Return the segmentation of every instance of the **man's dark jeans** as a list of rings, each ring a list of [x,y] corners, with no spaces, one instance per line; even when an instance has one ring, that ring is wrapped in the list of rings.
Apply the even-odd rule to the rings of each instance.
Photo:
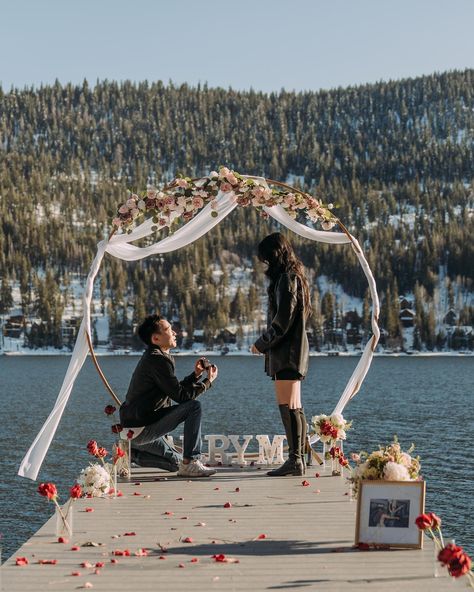
[[[200,457],[201,453],[201,403],[194,399],[163,409],[160,413],[159,419],[153,423],[145,427],[141,433],[132,441],[132,448],[141,451],[145,451],[150,453],[161,454],[154,443],[160,437],[171,432],[180,424],[184,422],[184,428],[183,457],[187,459],[195,459]]]

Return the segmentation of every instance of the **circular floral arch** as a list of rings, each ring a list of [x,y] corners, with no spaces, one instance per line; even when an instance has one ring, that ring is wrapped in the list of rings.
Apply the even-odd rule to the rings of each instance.
[[[380,335],[378,325],[379,305],[375,281],[358,241],[332,212],[332,204],[325,205],[319,200],[307,193],[283,183],[259,177],[242,175],[222,166],[218,172],[213,171],[208,176],[196,179],[179,176],[160,190],[150,187],[142,196],[131,192],[125,202],[120,205],[112,222],[113,228],[109,238],[100,242],[85,285],[83,317],[69,365],[54,407],[21,463],[18,474],[35,480],[54,435],[78,374],[89,352],[105,385],[115,402],[120,406],[120,401],[109,384],[100,367],[92,345],[90,313],[94,281],[105,253],[127,261],[136,261],[152,255],[170,252],[190,244],[205,234],[237,207],[254,206],[265,217],[270,216],[300,236],[314,241],[332,244],[350,244],[356,255],[367,278],[373,303],[371,323],[373,333],[335,408],[333,413],[341,413],[348,402],[358,392],[368,370]],[[137,247],[133,242],[151,235],[161,228],[169,228],[169,235],[146,247]],[[319,223],[323,230],[317,230],[297,221],[298,212],[304,213],[311,223]],[[336,225],[342,232],[331,231]]]

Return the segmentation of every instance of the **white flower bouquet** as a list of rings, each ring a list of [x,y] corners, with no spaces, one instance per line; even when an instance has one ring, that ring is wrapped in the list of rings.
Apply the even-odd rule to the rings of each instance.
[[[356,498],[361,480],[413,481],[422,479],[419,474],[421,468],[419,457],[413,457],[411,454],[415,448],[413,443],[407,452],[402,451],[401,447],[396,437],[393,442],[385,447],[379,446],[379,449],[369,454],[366,451],[351,455],[351,459],[356,462],[356,466],[352,468],[350,480],[352,483],[353,494]]]
[[[103,465],[97,463],[93,463],[81,471],[77,483],[82,487],[83,493],[91,495],[94,497],[100,497],[108,493],[111,487],[111,481],[110,472],[113,466],[107,463]]]

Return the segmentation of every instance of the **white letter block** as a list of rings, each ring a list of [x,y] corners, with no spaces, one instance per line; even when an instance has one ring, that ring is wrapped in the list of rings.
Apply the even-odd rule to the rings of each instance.
[[[229,438],[224,435],[207,435],[203,438],[209,442],[208,454],[209,456],[209,464],[213,465],[217,464],[216,459],[216,453],[220,454],[222,465],[230,465],[232,460],[232,455],[230,455],[225,452],[229,446]],[[222,443],[221,446],[217,446],[215,442],[219,439]]]
[[[268,435],[256,435],[256,438],[259,444],[259,455],[257,464],[274,464],[274,458],[276,454],[275,464],[276,463],[282,464],[284,462],[283,455],[283,443],[286,437],[283,435],[274,435],[271,446],[270,444]]]
[[[252,435],[243,435],[244,442],[241,446],[239,442],[240,435],[229,435],[229,440],[233,445],[237,453],[237,458],[233,458],[233,463],[240,465],[246,465],[247,461],[244,458],[244,454],[250,442],[253,437]]]

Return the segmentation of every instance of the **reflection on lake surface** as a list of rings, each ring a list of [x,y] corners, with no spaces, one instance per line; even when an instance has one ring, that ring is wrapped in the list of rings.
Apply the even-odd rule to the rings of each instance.
[[[422,463],[422,473],[427,481],[426,507],[443,517],[445,534],[474,554],[474,497],[471,490],[474,459],[470,446],[474,431],[473,410],[474,359],[452,358],[375,358],[360,393],[346,406],[345,417],[353,420],[353,428],[349,433],[345,452],[372,450],[397,434],[404,448],[414,442]],[[9,556],[46,521],[54,508],[36,493],[38,483],[16,476],[19,463],[51,410],[69,362],[67,357],[4,357],[0,358],[0,391],[3,414],[1,433],[0,531],[4,536],[3,557]],[[283,433],[270,379],[263,374],[263,358],[241,357],[216,357],[214,361],[219,365],[219,377],[212,389],[203,396],[203,433],[246,434]],[[102,410],[110,400],[92,364],[88,361],[81,373],[39,476],[40,481],[55,481],[64,502],[70,486],[89,459],[85,446],[92,437],[108,447],[111,443],[110,423]],[[310,358],[310,371],[303,385],[303,400],[307,416],[331,412],[358,360],[357,358]],[[122,399],[138,357],[101,358],[101,364],[111,384]],[[177,373],[180,378],[191,371],[195,360],[190,357],[177,357]]]

